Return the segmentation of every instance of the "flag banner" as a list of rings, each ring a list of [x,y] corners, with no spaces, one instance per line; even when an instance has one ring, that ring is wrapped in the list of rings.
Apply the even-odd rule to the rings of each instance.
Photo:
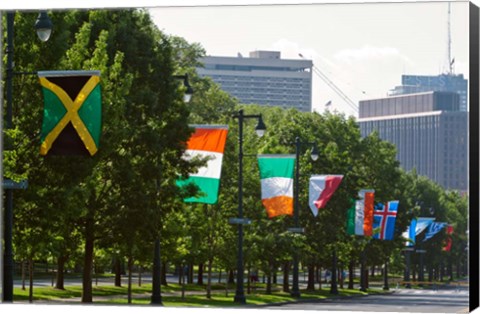
[[[195,157],[206,158],[207,160],[206,165],[199,168],[195,173],[191,173],[188,179],[180,179],[176,181],[177,186],[182,187],[188,184],[194,183],[199,189],[198,195],[193,197],[185,198],[183,202],[192,203],[216,204],[218,200],[222,163],[228,130],[228,125],[189,125],[195,128],[195,132],[191,136],[187,143],[187,148],[184,154],[183,158],[189,160]]]
[[[40,155],[88,155],[93,156],[98,150],[102,124],[102,111],[100,81],[100,71],[42,71],[38,74],[44,98],[44,110],[42,126],[40,137],[41,142]]]
[[[355,211],[356,213],[355,206],[355,199],[350,199],[350,206],[347,211],[346,228],[346,230],[347,234],[352,235],[356,234],[355,233]]]
[[[266,210],[269,218],[281,215],[293,215],[293,180],[295,161],[295,155],[259,155],[258,159],[261,183],[261,193],[262,203]]]
[[[448,237],[447,238],[445,245],[442,249],[444,251],[449,252],[451,249],[452,243],[453,241],[451,235],[452,235],[454,231],[453,226],[449,225],[448,225],[446,229],[446,233]]]
[[[386,206],[380,203],[375,206],[374,213],[374,222],[373,227],[374,229],[379,228],[379,233],[374,234],[373,238],[383,240],[393,240],[397,210],[398,212],[399,201],[389,201]]]
[[[410,241],[406,241],[406,246],[414,246],[416,241],[416,236],[420,234],[422,232],[433,222],[435,218],[425,217],[423,217],[413,218],[410,225],[405,232],[402,233],[402,237]]]
[[[361,190],[358,195],[359,199],[355,201],[355,203],[351,209],[349,209],[347,220],[347,233],[353,235],[372,236],[373,234],[374,198],[374,190]]]
[[[423,241],[424,242],[430,239],[431,238],[443,229],[447,224],[446,222],[432,222],[429,226],[427,230],[427,232]]]
[[[309,191],[309,205],[311,209],[314,216],[318,216],[318,209],[324,208],[340,184],[343,178],[343,175],[314,175],[310,178]]]

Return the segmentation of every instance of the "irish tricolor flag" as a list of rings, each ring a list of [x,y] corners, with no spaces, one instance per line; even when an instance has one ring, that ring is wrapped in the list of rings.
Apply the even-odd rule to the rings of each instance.
[[[267,212],[268,217],[271,218],[281,215],[293,215],[293,186],[294,182],[293,178],[295,162],[295,155],[259,155],[258,160],[260,172],[261,186],[261,194],[262,202]]]
[[[213,204],[217,203],[223,156],[228,130],[228,125],[191,125],[196,129],[187,143],[187,148],[183,158],[190,159],[198,156],[202,158],[209,157],[206,166],[199,168],[197,172],[190,174],[189,179],[183,180],[177,180],[177,185],[181,187],[187,184],[192,183],[196,184],[199,189],[199,196],[184,199],[184,202]]]
[[[343,175],[314,175],[310,178],[309,191],[309,205],[311,209],[314,216],[318,216],[318,209],[324,208],[331,197],[336,190],[343,179]]]
[[[348,212],[347,223],[347,233],[353,235],[372,236],[373,232],[374,206],[374,190],[360,190],[358,195],[359,199],[352,203],[354,204],[352,208],[350,208]]]

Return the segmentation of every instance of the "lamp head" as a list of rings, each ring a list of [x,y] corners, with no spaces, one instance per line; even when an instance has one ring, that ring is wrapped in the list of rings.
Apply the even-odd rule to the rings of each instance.
[[[319,154],[318,149],[316,144],[314,144],[311,154],[311,159],[314,161],[318,160],[319,156]]]
[[[185,93],[183,96],[183,101],[187,103],[189,103],[192,98],[193,94],[193,89],[188,80],[188,74],[185,74],[183,77],[183,84],[185,87],[186,88]]]
[[[37,33],[37,35],[42,42],[47,42],[51,34],[53,25],[46,11],[41,11],[38,16],[35,24],[35,28]]]
[[[265,124],[264,123],[261,114],[258,119],[258,123],[255,129],[256,132],[259,137],[261,137],[265,134],[266,128]]]

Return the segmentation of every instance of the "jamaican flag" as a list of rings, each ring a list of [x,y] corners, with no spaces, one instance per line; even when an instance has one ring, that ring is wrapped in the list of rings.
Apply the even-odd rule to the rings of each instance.
[[[88,155],[93,156],[98,150],[101,131],[101,117],[102,111],[101,104],[100,71],[46,71],[38,73],[44,96],[44,112],[42,125],[40,155]]]

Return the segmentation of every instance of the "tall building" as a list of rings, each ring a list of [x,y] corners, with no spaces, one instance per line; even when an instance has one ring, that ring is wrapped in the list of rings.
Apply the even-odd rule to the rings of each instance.
[[[460,110],[460,97],[457,93],[449,92],[425,92],[415,94],[401,95],[384,98],[360,101],[358,122],[363,138],[375,130],[377,130],[381,138],[396,145],[397,149],[397,158],[402,168],[408,171],[415,168],[418,174],[426,176],[447,189],[468,191],[468,113]]]
[[[442,74],[437,76],[419,75],[402,75],[402,85],[396,87],[388,94],[392,96],[431,91],[440,91],[455,92],[459,94],[460,98],[460,111],[468,111],[468,81],[464,79],[463,74]]]
[[[313,64],[311,60],[292,60],[280,58],[280,52],[274,51],[254,51],[250,53],[249,58],[243,57],[240,54],[236,57],[208,56],[199,61],[205,66],[197,68],[197,73],[202,77],[209,77],[220,85],[222,89],[238,99],[240,103],[278,106],[284,108],[296,108],[301,111],[308,112],[312,111],[312,68]]]

